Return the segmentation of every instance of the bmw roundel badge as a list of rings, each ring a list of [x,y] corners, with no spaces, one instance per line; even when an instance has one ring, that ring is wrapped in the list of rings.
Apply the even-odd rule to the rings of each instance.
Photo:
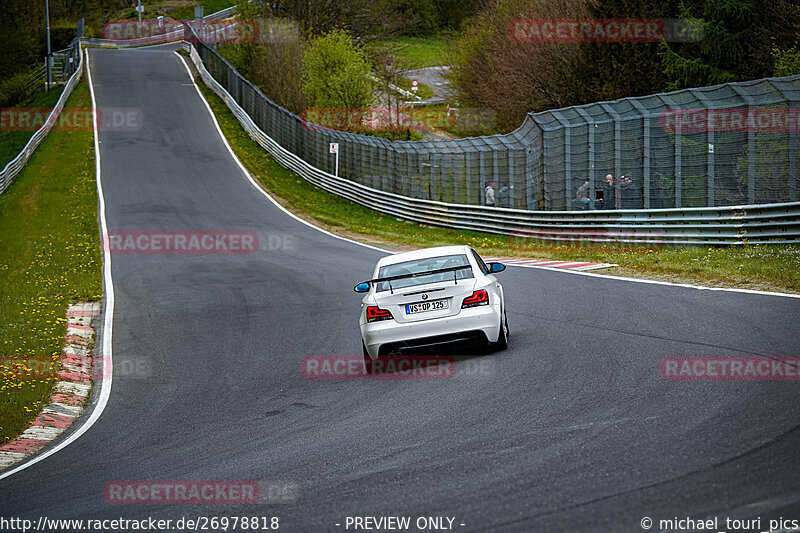
[[[429,297],[428,296],[427,294],[423,294],[422,297],[423,300],[425,300]]]

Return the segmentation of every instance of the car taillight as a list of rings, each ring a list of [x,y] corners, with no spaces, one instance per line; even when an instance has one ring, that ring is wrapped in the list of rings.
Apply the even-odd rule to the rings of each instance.
[[[382,309],[376,306],[368,306],[366,310],[366,317],[368,323],[373,322],[392,319],[393,317],[390,311]]]
[[[487,290],[480,290],[474,291],[472,295],[464,299],[462,309],[472,307],[483,305],[488,305],[489,301]]]

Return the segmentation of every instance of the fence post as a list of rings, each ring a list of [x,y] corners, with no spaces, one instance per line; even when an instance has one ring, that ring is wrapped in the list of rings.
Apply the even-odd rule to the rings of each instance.
[[[441,195],[441,201],[445,201],[447,188],[446,179],[445,169],[446,165],[446,152],[439,152],[440,166]]]
[[[552,113],[562,126],[564,131],[564,158],[565,180],[564,188],[565,200],[565,210],[572,210],[571,191],[573,190],[572,181],[571,154],[571,130],[569,122],[563,116],[563,115],[555,109]],[[594,203],[594,193],[592,190],[592,195],[590,203]]]
[[[599,104],[612,118],[614,122],[614,134],[615,136],[614,141],[615,163],[614,161],[615,169],[615,174],[618,176],[623,174],[621,164],[621,117],[606,101]]]
[[[509,199],[509,205],[504,207],[516,207],[516,203],[515,199],[514,190],[515,168],[514,163],[514,150],[510,148],[507,148],[508,156],[508,185],[509,191],[508,195]]]
[[[472,198],[471,178],[470,180],[471,173],[471,163],[470,152],[464,149],[464,169],[466,193],[466,203],[473,206]],[[478,205],[481,203],[479,202],[473,205]]]
[[[584,120],[587,124],[588,158],[589,170],[590,190],[594,191],[595,188],[595,132],[594,132],[596,125],[591,117],[586,110],[580,107],[575,108],[578,113]],[[594,193],[592,191],[592,201],[590,201],[590,209],[594,210]]]
[[[493,164],[493,181],[495,181],[495,188],[500,186],[499,178],[498,180],[499,171],[498,150],[494,149],[492,150]],[[497,197],[495,203],[497,206]]]
[[[712,110],[714,106],[702,92],[695,89],[689,89],[689,92],[702,103],[706,113],[706,121],[707,145],[706,149],[707,165],[707,199],[706,206],[711,207],[715,206],[715,155],[714,151],[715,137],[715,132],[712,126],[713,118]]]
[[[641,115],[643,126],[642,130],[643,136],[643,152],[642,165],[643,187],[643,208],[646,209],[650,208],[650,193],[651,149],[651,144],[650,123],[651,113],[643,104],[634,98],[626,98],[627,101],[633,105]]]
[[[797,128],[790,127],[788,134],[789,163],[788,176],[789,201],[794,202],[797,198],[797,181],[798,175],[797,152]],[[796,92],[787,89],[784,81],[772,79],[768,80],[784,97],[788,102],[789,118],[790,116],[796,125],[799,118],[800,110],[797,105],[800,98],[795,96]]]
[[[430,196],[432,201],[434,199],[433,190],[433,185],[435,181],[436,152],[431,149],[430,154],[430,167],[429,186]],[[441,190],[438,199],[441,200]]]
[[[533,200],[534,192],[532,170],[532,159],[531,155],[532,147],[529,143],[525,150],[525,182],[526,186],[527,208],[529,210],[533,210],[535,206]]]
[[[747,93],[737,85],[731,84],[731,88],[746,102],[748,110],[748,204],[755,204],[755,132],[753,128],[754,120],[754,100],[752,96]]]
[[[485,167],[485,153],[483,150],[479,150],[479,162],[480,184],[480,188],[481,200],[478,205],[485,205],[485,196],[484,192],[487,186],[486,182]]]
[[[430,199],[429,190],[427,195],[423,193],[424,171],[423,155],[417,149],[418,165],[419,187],[420,193],[420,197],[423,198]]]
[[[675,133],[674,160],[675,171],[674,182],[675,196],[674,207],[679,209],[682,205],[682,151],[682,134],[681,120],[675,120]],[[658,98],[668,105],[672,112],[679,112],[680,108],[670,97],[665,94],[658,94]]]
[[[407,191],[406,195],[410,197],[410,193],[413,189],[412,184],[412,176],[411,172],[412,162],[411,152],[410,151],[411,147],[408,145],[406,154],[407,180]]]

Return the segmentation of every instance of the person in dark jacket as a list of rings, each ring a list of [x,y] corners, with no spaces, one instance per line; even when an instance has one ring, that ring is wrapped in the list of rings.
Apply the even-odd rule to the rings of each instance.
[[[616,209],[616,188],[613,175],[608,173],[605,178],[606,183],[604,187],[603,200],[603,209]]]
[[[510,207],[510,189],[505,183],[501,183],[500,189],[497,192],[497,203],[496,201],[498,207]]]
[[[620,207],[623,209],[636,209],[640,208],[639,189],[629,176],[622,176],[621,183],[621,198]]]

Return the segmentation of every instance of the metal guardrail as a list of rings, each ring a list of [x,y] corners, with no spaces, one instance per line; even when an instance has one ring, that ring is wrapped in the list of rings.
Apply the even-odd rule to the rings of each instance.
[[[724,245],[750,243],[790,243],[800,241],[800,202],[711,208],[647,209],[596,211],[534,211],[447,203],[407,197],[369,187],[331,174],[319,169],[287,150],[261,130],[233,97],[207,71],[195,47],[187,43],[191,58],[202,79],[226,104],[253,139],[283,165],[292,170],[317,187],[372,209],[403,219],[437,226],[507,235],[521,246],[536,240],[560,242],[632,243],[643,245],[672,245],[703,244]]]
[[[74,87],[78,82],[83,71],[83,63],[82,54],[78,53],[78,66],[63,88],[61,95],[47,119],[42,127],[33,134],[21,152],[0,171],[0,195],[6,190],[12,181],[19,173],[30,158],[33,153],[55,124],[58,117]],[[80,52],[80,47],[76,39],[75,44]]]
[[[236,5],[230,7],[205,16],[204,19],[209,21],[218,20],[223,20],[235,15],[236,11]]]

